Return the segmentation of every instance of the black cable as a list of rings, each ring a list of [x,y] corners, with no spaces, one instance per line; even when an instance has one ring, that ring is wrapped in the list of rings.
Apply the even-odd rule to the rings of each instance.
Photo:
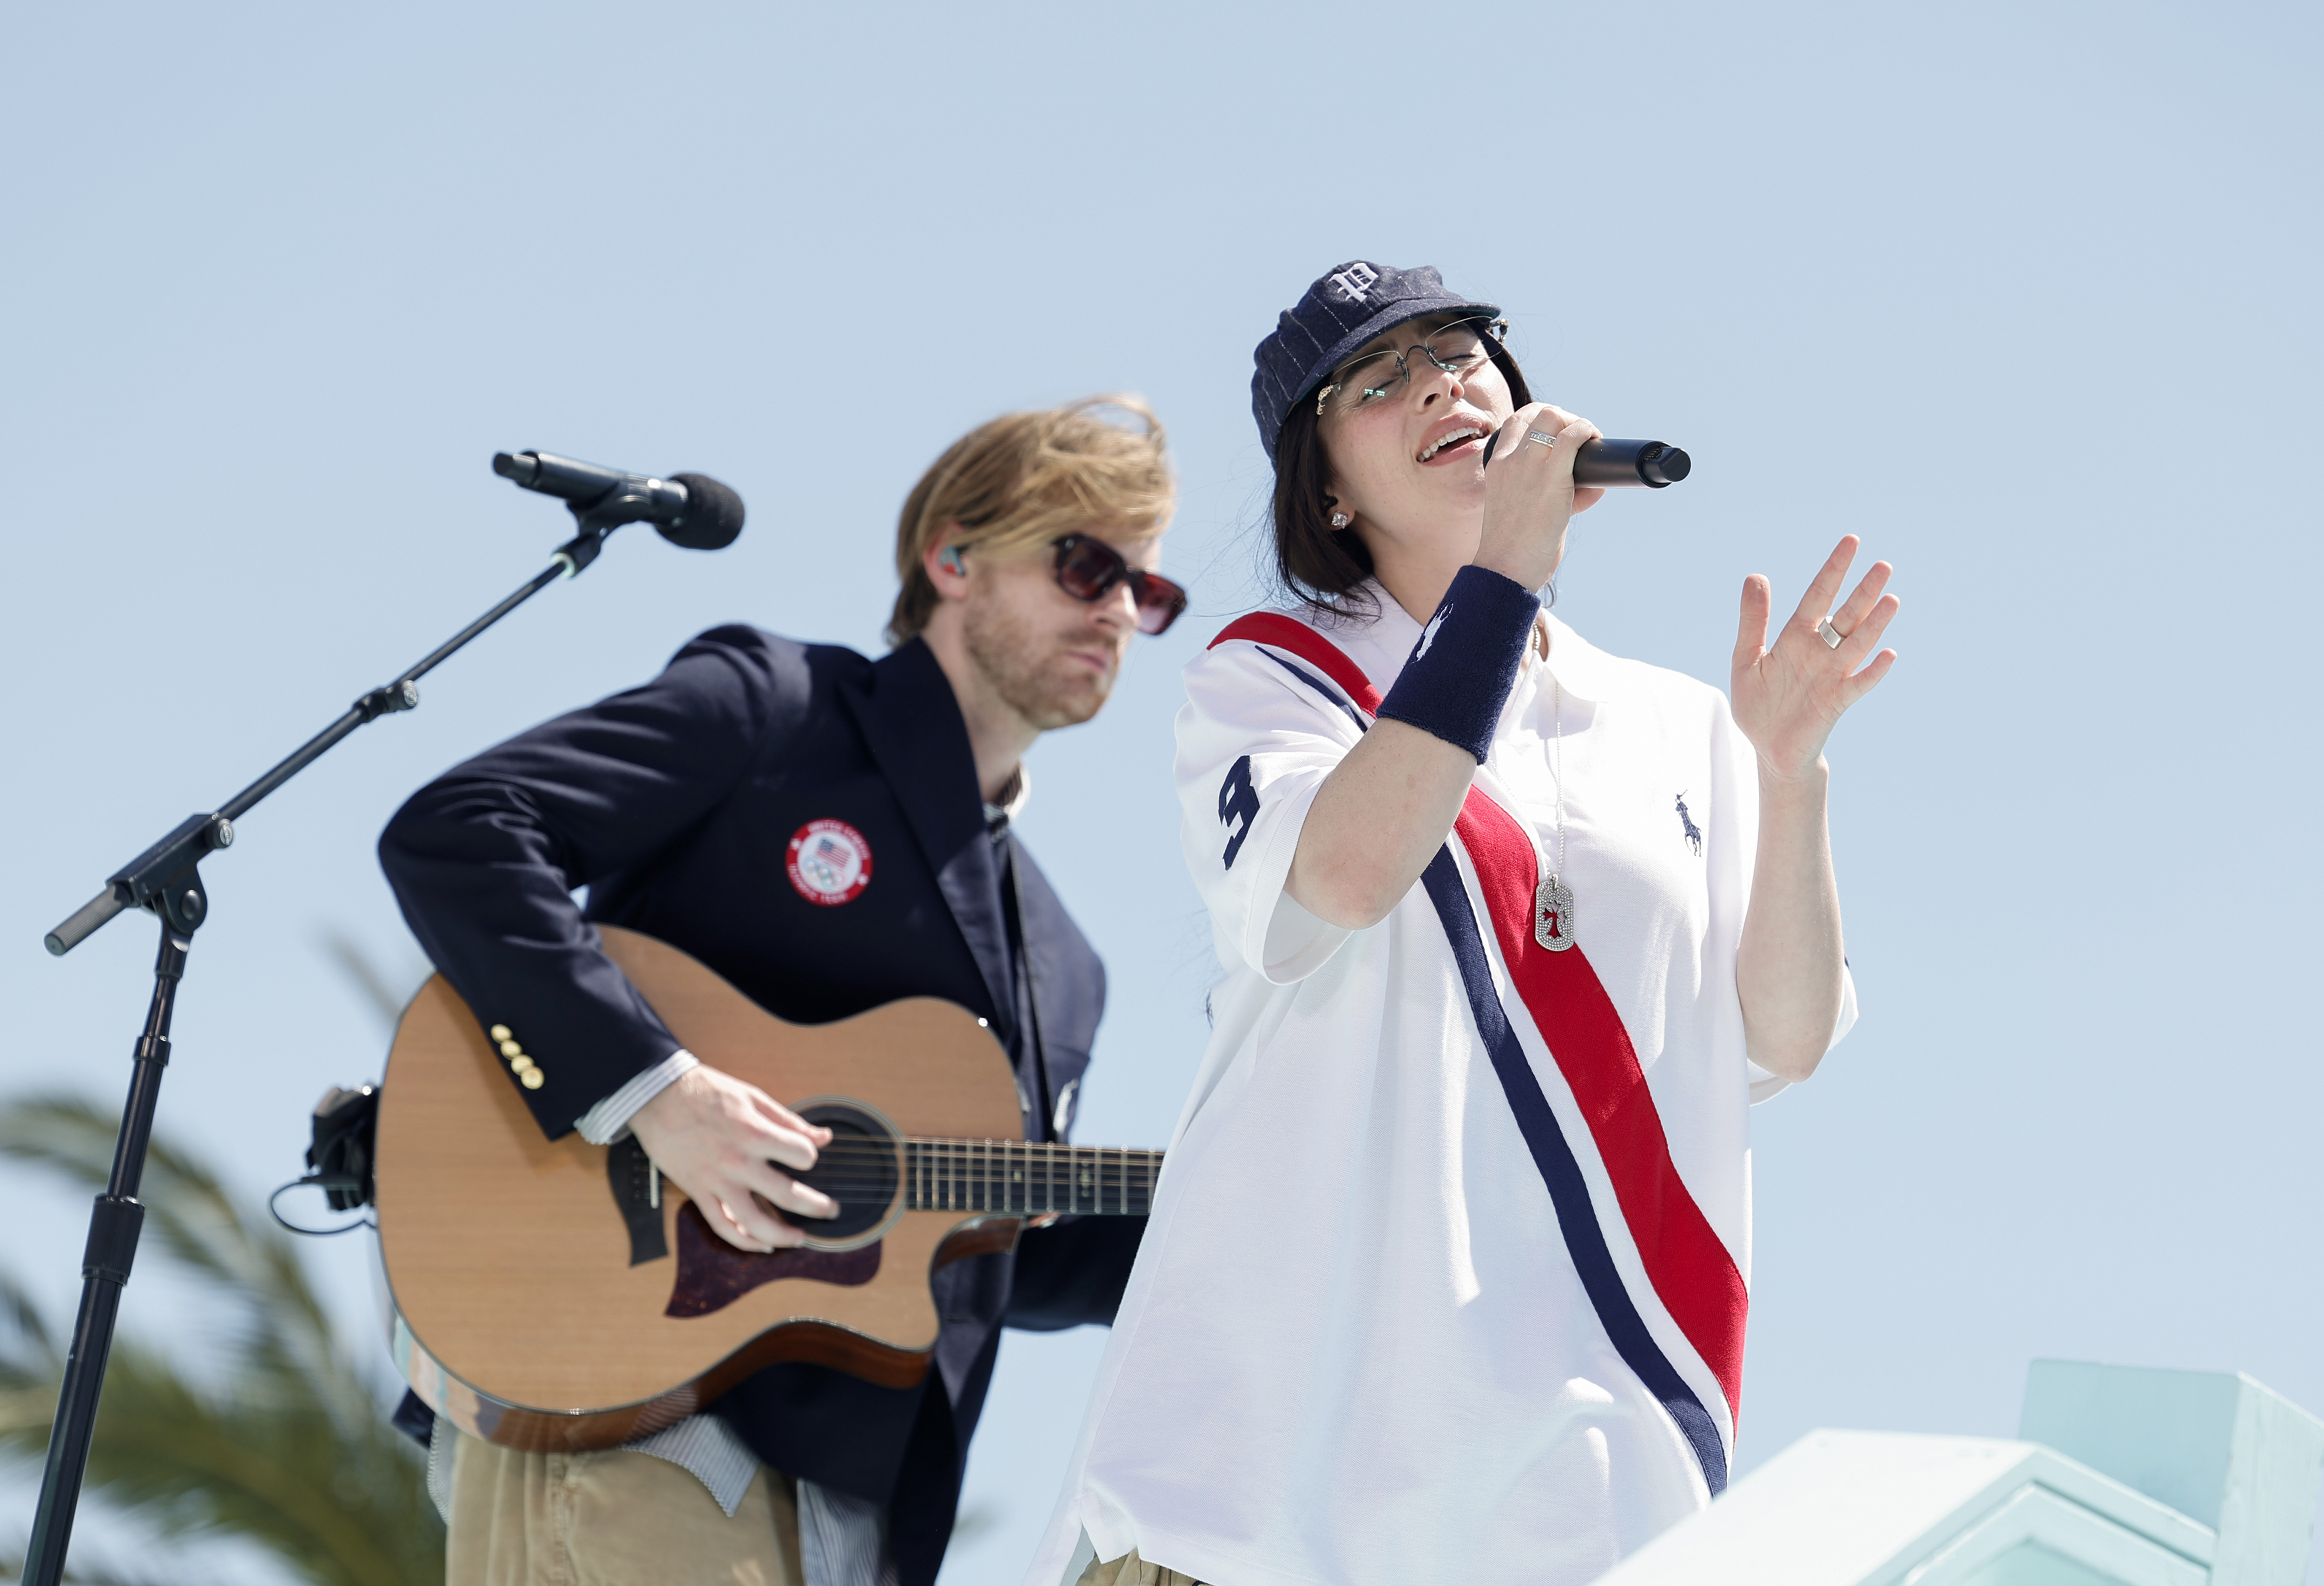
[[[329,1191],[360,1191],[364,1186],[360,1176],[343,1174],[318,1174],[281,1185],[270,1195],[267,1204],[271,1215],[285,1231],[305,1237],[331,1237],[363,1228],[376,1228],[376,1222],[367,1217],[359,1217],[350,1222],[336,1228],[318,1229],[306,1228],[290,1222],[281,1213],[277,1203],[281,1195],[294,1188],[315,1186]]]

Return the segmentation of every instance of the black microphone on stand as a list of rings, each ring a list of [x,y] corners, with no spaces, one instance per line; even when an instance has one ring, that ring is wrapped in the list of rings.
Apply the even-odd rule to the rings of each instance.
[[[720,549],[735,540],[744,525],[744,505],[737,493],[719,481],[696,474],[677,474],[666,479],[633,474],[536,451],[495,454],[493,472],[527,489],[564,499],[585,528],[604,530],[632,521],[650,521],[666,539],[687,549]]]
[[[1692,461],[1685,451],[1659,441],[1630,439],[1598,438],[1583,444],[1575,454],[1573,478],[1579,486],[1664,488],[1689,476]],[[1498,432],[1488,440],[1480,465],[1489,465]]]

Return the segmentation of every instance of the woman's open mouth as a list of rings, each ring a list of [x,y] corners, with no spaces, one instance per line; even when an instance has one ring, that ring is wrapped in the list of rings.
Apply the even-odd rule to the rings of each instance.
[[[1423,466],[1443,466],[1463,458],[1471,458],[1481,453],[1483,443],[1493,431],[1482,421],[1466,421],[1431,439],[1415,459]]]

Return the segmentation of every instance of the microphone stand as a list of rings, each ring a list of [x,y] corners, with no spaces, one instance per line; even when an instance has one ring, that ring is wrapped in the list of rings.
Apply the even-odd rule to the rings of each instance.
[[[124,910],[138,907],[161,917],[161,945],[144,1030],[134,1046],[133,1073],[106,1190],[95,1200],[82,1267],[83,1288],[48,1449],[38,1506],[21,1581],[27,1586],[60,1586],[123,1289],[136,1250],[145,1208],[137,1197],[155,1116],[160,1083],[171,1054],[170,1030],[177,987],[184,976],[191,938],[210,910],[198,863],[234,842],[235,821],[357,729],[384,715],[410,710],[419,704],[418,680],[559,576],[576,576],[595,559],[610,530],[633,519],[632,503],[617,491],[614,500],[572,505],[581,530],[554,553],[550,565],[387,685],[364,693],[344,715],[214,812],[195,814],[109,878],[106,889],[45,936],[48,952],[60,957]]]

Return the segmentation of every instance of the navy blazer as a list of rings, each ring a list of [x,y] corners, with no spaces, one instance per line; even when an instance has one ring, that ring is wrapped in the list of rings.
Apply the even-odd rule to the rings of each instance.
[[[600,946],[591,921],[637,930],[687,951],[779,1018],[827,1022],[911,995],[942,996],[990,1019],[1014,1063],[1034,1139],[1065,1137],[1105,999],[1103,967],[1024,849],[1010,837],[1047,1073],[1014,988],[1000,858],[986,828],[967,731],[942,669],[917,639],[876,662],[839,646],[807,645],[737,624],[700,634],[650,683],[537,727],[456,768],[410,798],[382,834],[380,858],[412,931],[484,1026],[508,1025],[544,1077],[538,1089],[518,1091],[548,1136],[564,1135],[597,1102],[680,1047]],[[891,1507],[891,1543],[905,1582],[932,1583],[954,1519],[962,1470],[1005,1324],[1046,1330],[1112,1320],[1144,1223],[1142,1218],[1076,1219],[1023,1233],[1016,1251],[957,1261],[934,1276],[942,1324],[930,1379],[914,1389],[886,1389],[818,1366],[775,1365],[748,1379],[715,1406],[770,1466]],[[872,849],[872,880],[838,907],[809,902],[786,875],[792,834],[822,817],[844,820]]]

